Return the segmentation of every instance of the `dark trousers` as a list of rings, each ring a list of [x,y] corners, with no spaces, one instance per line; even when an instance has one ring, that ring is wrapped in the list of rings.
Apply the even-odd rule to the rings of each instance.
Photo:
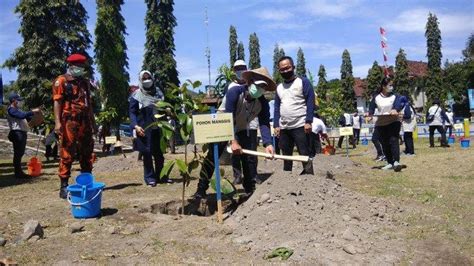
[[[429,138],[430,146],[433,147],[434,147],[434,133],[436,129],[439,132],[441,136],[441,146],[447,145],[446,137],[444,128],[442,127],[444,126],[429,126]]]
[[[355,145],[358,145],[360,140],[360,129],[353,128],[354,142]]]
[[[244,154],[239,155],[242,168],[243,178],[242,184],[246,193],[252,193],[255,189],[255,179],[257,176],[257,157],[255,156]],[[205,192],[209,187],[209,181],[213,175],[215,166],[214,161],[214,143],[211,143],[209,146],[208,152],[206,156],[205,162],[201,169],[200,175],[200,179],[198,185],[198,191]],[[251,149],[256,150],[257,131],[249,130],[249,136],[247,136],[247,130],[236,132],[235,137],[238,142],[243,149]],[[227,145],[227,142],[221,142],[217,143],[218,147],[218,156],[219,158]]]
[[[236,155],[232,154],[231,156],[233,172],[233,177],[236,178],[241,178],[242,176],[242,172],[244,161],[243,156],[241,155]],[[249,130],[250,146],[248,149],[256,151],[257,149],[258,143],[257,130]],[[256,164],[255,168],[257,168],[258,162],[258,160],[256,160]],[[239,141],[238,139],[239,143],[241,143],[240,139]],[[253,178],[256,178],[256,174],[255,177]],[[238,133],[237,136],[239,135]]]
[[[354,136],[349,136],[349,145],[353,145],[353,148],[357,147],[356,146],[354,139]],[[344,136],[340,136],[338,142],[338,148],[342,148],[342,144],[344,140]]]
[[[413,133],[414,132],[404,132],[405,149],[405,153],[408,154],[413,154],[415,153],[414,150]]]
[[[144,169],[144,180],[146,184],[155,183],[160,180],[160,174],[164,164],[164,157],[160,147],[160,133],[157,129],[148,134],[152,134],[151,143],[149,143],[150,147],[142,151],[141,151]]]
[[[300,155],[309,155],[309,148],[308,137],[304,131],[304,127],[301,127],[293,129],[282,129],[280,132],[280,140],[279,144],[283,155],[292,155],[295,144]],[[292,171],[292,161],[284,160],[284,171]],[[303,163],[303,167],[306,168],[306,164],[313,162],[311,161],[309,162]]]
[[[312,158],[317,154],[321,153],[321,142],[319,134],[316,134],[312,132],[309,137],[309,156]]]
[[[49,161],[49,157],[53,157],[55,160],[58,156],[58,145],[59,144],[55,143],[50,145],[45,145],[46,148],[45,155],[48,159]],[[54,148],[53,146],[54,144]]]
[[[380,133],[378,127],[375,127],[372,136],[372,141],[376,149],[377,153],[377,157],[384,156],[384,155],[381,142],[380,141]]]
[[[448,132],[448,136],[449,138],[452,134],[452,132],[453,126],[449,125],[447,126],[446,127],[446,131]]]
[[[14,172],[15,176],[20,176],[23,172],[21,166],[21,162],[23,154],[24,156],[26,146],[27,138],[27,133],[24,131],[16,130],[12,130],[11,132],[10,130],[8,137],[11,142],[12,142],[14,151],[13,162],[14,168]]]
[[[389,164],[393,164],[395,161],[400,162],[400,153],[399,138],[400,134],[401,122],[397,121],[385,126],[378,126],[379,133],[383,151]]]

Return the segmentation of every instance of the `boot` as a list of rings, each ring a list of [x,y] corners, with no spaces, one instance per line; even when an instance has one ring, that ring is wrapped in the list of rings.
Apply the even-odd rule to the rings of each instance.
[[[60,184],[59,197],[62,199],[66,199],[67,197],[68,191],[67,193],[68,181],[69,178],[61,178],[60,180]]]

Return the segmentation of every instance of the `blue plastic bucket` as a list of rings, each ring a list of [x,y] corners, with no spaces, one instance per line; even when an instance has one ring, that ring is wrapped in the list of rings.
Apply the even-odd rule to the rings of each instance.
[[[90,173],[85,173],[87,172],[79,174],[76,178],[76,182],[78,185],[91,187],[94,182],[94,176]]]
[[[469,148],[470,144],[470,140],[468,139],[464,139],[460,141],[461,144],[461,148]]]
[[[70,204],[73,217],[78,218],[91,218],[99,216],[101,212],[101,200],[102,192],[105,187],[105,183],[93,182],[92,184],[86,185],[82,185],[76,184],[68,186],[68,200]]]
[[[448,140],[448,144],[454,144],[455,142],[455,138],[453,137],[449,137]]]
[[[363,138],[361,141],[361,144],[365,146],[369,145],[368,144],[368,139],[367,138]]]

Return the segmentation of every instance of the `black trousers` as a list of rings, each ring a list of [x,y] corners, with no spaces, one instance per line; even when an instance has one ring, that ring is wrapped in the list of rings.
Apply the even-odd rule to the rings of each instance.
[[[246,193],[252,193],[255,189],[255,180],[257,176],[257,157],[255,156],[244,154],[239,155],[242,168],[243,178],[242,184]],[[209,150],[206,156],[206,161],[201,170],[200,175],[200,179],[198,185],[198,191],[205,192],[209,187],[209,181],[213,175],[215,166],[214,161],[214,148],[213,143],[209,146]],[[249,130],[249,135],[247,135],[247,130],[236,132],[235,137],[238,142],[243,149],[256,150],[257,144],[257,130]],[[218,145],[218,156],[220,156],[224,150],[227,145],[227,142],[220,142]]]
[[[429,126],[429,138],[430,146],[433,147],[434,147],[434,133],[436,129],[440,134],[441,136],[441,146],[447,145],[446,137],[445,132],[446,134],[444,127],[442,126]]]
[[[413,154],[415,153],[414,150],[413,133],[414,132],[404,132],[405,149],[405,153],[408,154]]]
[[[380,133],[378,127],[375,127],[373,131],[372,137],[372,141],[376,149],[377,153],[377,157],[384,156],[384,155],[381,142],[379,141],[381,140]]]
[[[357,147],[356,146],[354,139],[354,136],[349,136],[349,145],[353,145],[353,148]],[[338,142],[338,148],[342,148],[342,145],[344,140],[344,136],[340,136]]]
[[[321,142],[319,134],[316,134],[312,132],[309,137],[309,156],[312,158],[314,158],[316,154],[320,154],[322,149],[321,144]]]
[[[353,128],[354,142],[355,145],[358,145],[360,140],[360,129]]]
[[[244,161],[244,160],[242,155],[236,155],[232,154],[231,156],[233,172],[233,177],[236,178],[241,178],[242,176],[242,172]],[[257,130],[249,130],[250,146],[248,149],[256,151],[257,149],[258,143]],[[258,165],[258,160],[256,157],[256,169]],[[238,140],[239,142],[240,144],[240,140]]]
[[[45,145],[46,148],[45,155],[49,160],[49,157],[53,157],[55,160],[58,156],[58,145],[59,144],[55,143],[50,145]]]
[[[20,176],[23,172],[21,166],[21,162],[23,154],[24,156],[26,146],[27,138],[27,132],[19,130],[13,130],[9,132],[8,139],[12,142],[14,151],[13,162],[14,168],[14,172],[15,176]]]
[[[385,126],[377,126],[379,133],[383,151],[389,164],[393,164],[395,161],[400,162],[400,153],[399,138],[400,134],[401,122],[397,121]]]
[[[449,138],[452,134],[453,125],[452,127],[452,125],[448,125],[447,127],[446,125],[446,131],[448,132],[448,136]]]
[[[309,145],[308,141],[309,137],[304,131],[304,127],[300,127],[293,129],[282,129],[280,132],[280,140],[279,144],[283,155],[292,155],[295,144],[300,155],[304,155],[309,156]],[[285,160],[284,163],[284,171],[292,171],[292,166],[293,162]],[[308,164],[313,162],[309,162],[303,163],[303,168]]]

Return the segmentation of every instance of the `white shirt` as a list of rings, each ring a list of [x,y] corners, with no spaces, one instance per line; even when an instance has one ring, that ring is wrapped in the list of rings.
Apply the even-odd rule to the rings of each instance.
[[[380,115],[375,123],[376,126],[385,126],[397,121],[398,121],[398,117],[396,116],[388,115],[391,111],[393,107],[394,102],[396,98],[397,97],[393,94],[387,97],[383,95],[380,93],[375,97],[376,109]]]
[[[321,119],[314,117],[313,119],[312,128],[312,132],[316,134],[320,133],[327,134],[327,130],[325,125],[323,121]]]
[[[434,105],[429,108],[428,112],[430,115],[434,115],[434,117],[433,121],[428,123],[430,127],[431,126],[442,126],[443,124],[443,120],[441,116],[442,108],[437,105]]]
[[[452,111],[450,112],[446,112],[446,114],[449,119],[449,125],[453,125],[454,123],[454,117],[453,117],[454,115]]]
[[[280,98],[280,121],[279,121],[281,129],[291,129],[300,127],[304,126],[305,123],[307,107],[306,106],[306,100],[303,91],[303,81],[301,78],[297,78],[289,84],[284,82],[278,85],[277,90],[278,97]]]
[[[353,128],[355,129],[359,129],[361,128],[360,117],[361,116],[353,116]]]

